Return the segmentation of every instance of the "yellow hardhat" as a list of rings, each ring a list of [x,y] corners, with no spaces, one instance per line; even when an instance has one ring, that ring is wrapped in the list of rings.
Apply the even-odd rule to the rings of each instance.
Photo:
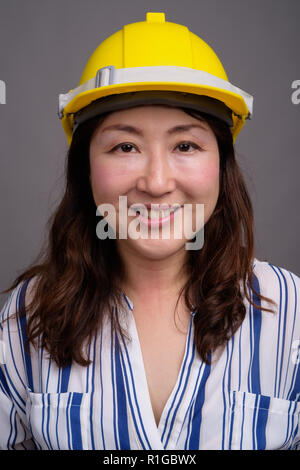
[[[230,83],[220,60],[208,44],[184,26],[165,21],[165,13],[146,13],[146,21],[129,24],[109,37],[100,44],[89,59],[84,70],[78,87],[65,94],[59,94],[59,115],[70,145],[72,138],[72,134],[77,125],[90,117],[109,111],[147,103],[160,103],[187,107],[201,110],[222,118],[231,126],[234,142],[246,119],[252,116],[253,97]]]

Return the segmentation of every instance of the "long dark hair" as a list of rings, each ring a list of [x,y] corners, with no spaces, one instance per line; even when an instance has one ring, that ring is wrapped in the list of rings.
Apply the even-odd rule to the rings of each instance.
[[[67,156],[65,193],[57,209],[48,222],[49,236],[47,244],[30,267],[21,274],[5,292],[12,290],[21,282],[32,279],[33,285],[31,302],[26,305],[26,310],[17,314],[28,314],[27,331],[28,341],[35,345],[38,337],[40,346],[44,347],[58,366],[64,367],[73,361],[83,366],[90,364],[85,349],[93,337],[101,328],[105,315],[111,315],[115,329],[124,335],[114,314],[114,306],[123,302],[123,297],[117,283],[125,270],[117,251],[114,239],[99,240],[96,236],[96,208],[90,185],[89,147],[91,138],[95,130],[107,115],[94,118],[80,125],[75,133]],[[180,292],[176,306],[183,294],[187,309],[194,310],[195,342],[200,358],[208,364],[211,353],[221,346],[235,333],[243,321],[246,313],[244,298],[261,310],[272,311],[252,301],[247,289],[254,293],[256,300],[263,299],[275,303],[256,292],[252,284],[254,251],[253,209],[242,174],[236,161],[231,132],[227,125],[213,116],[181,108],[190,115],[207,122],[215,134],[218,142],[220,157],[220,193],[215,210],[205,226],[205,239],[203,249],[188,251],[187,263],[189,278]]]

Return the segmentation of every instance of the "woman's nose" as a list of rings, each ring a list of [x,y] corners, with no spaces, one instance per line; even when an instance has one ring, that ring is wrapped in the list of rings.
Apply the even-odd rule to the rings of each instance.
[[[170,192],[175,189],[176,185],[174,170],[171,166],[166,154],[164,151],[159,150],[152,153],[149,156],[137,179],[137,189],[148,193],[154,196],[158,196],[166,192]]]

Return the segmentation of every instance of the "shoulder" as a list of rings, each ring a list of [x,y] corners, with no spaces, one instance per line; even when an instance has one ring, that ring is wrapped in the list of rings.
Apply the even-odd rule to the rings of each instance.
[[[265,297],[266,299],[261,299],[260,303],[263,308],[267,308],[273,310],[279,322],[286,322],[292,324],[296,331],[300,334],[300,279],[298,275],[285,268],[277,266],[268,261],[261,261],[255,258],[253,271],[256,279],[253,287],[257,290],[260,295]],[[264,317],[269,316],[274,316],[273,312],[263,312]],[[270,303],[267,299],[272,299],[275,304]]]
[[[9,383],[13,384],[14,389],[20,396],[24,394],[26,386],[28,373],[27,374],[28,358],[26,348],[26,343],[27,333],[26,329],[27,323],[27,315],[17,314],[23,305],[28,305],[31,299],[36,280],[34,277],[29,280],[20,282],[11,292],[4,305],[0,314],[0,328],[1,362],[3,366],[3,374],[6,376]]]
[[[35,277],[28,280],[20,282],[11,292],[7,298],[5,303],[0,313],[0,332],[11,328],[11,331],[15,331],[19,330],[22,322],[20,319],[22,316],[22,309],[30,303],[33,294],[37,279],[36,277]],[[24,317],[23,323],[26,322],[27,315],[23,315]],[[21,315],[17,315],[20,311]]]
[[[254,273],[257,279],[259,285],[260,293],[266,296],[276,296],[279,300],[283,300],[283,296],[288,297],[290,300],[298,298],[300,294],[300,277],[287,269],[275,265],[268,261],[262,261],[255,258],[254,261]]]

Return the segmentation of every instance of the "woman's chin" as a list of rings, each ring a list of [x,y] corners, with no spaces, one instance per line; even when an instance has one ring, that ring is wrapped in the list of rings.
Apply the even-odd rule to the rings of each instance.
[[[122,240],[118,242],[122,244],[125,242],[130,247],[130,251],[134,251],[139,256],[143,256],[146,258],[156,260],[163,259],[170,256],[175,255],[178,251],[185,250],[185,245],[187,241],[180,239],[144,239],[140,238],[135,240],[132,239]]]

